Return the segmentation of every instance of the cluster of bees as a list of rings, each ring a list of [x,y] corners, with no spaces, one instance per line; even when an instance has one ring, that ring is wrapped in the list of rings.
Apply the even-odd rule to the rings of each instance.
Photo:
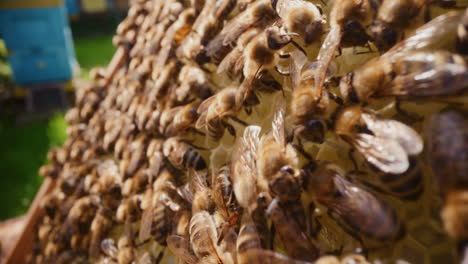
[[[424,221],[442,224],[455,246],[442,235],[436,238],[451,246],[446,256],[456,252],[462,262],[468,236],[468,127],[465,91],[468,86],[468,10],[464,1],[392,0],[340,0],[319,2],[299,0],[140,0],[133,4],[112,42],[125,54],[114,72],[96,69],[92,72],[93,85],[77,90],[76,105],[66,115],[68,139],[64,145],[49,152],[49,163],[41,168],[40,175],[57,179],[57,186],[42,200],[45,215],[38,223],[34,250],[27,260],[32,263],[220,263],[227,264],[262,263],[319,264],[360,263],[390,259],[411,260],[411,256],[395,256],[392,250],[412,233],[400,213],[399,205],[422,203],[423,197],[443,200],[442,218],[438,206],[434,217]]]

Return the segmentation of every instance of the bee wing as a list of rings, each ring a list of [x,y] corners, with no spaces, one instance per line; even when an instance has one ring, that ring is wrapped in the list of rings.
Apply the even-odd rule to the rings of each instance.
[[[403,147],[396,141],[388,138],[382,138],[367,134],[358,134],[352,141],[353,145],[359,152],[365,156],[366,160],[381,170],[386,173],[397,174],[403,173],[408,169],[409,165],[407,154]]]
[[[303,67],[307,61],[307,59],[306,55],[302,52],[298,50],[296,50],[290,53],[291,57],[292,63],[290,63],[290,75],[292,87],[293,90],[299,85],[301,76],[301,72]]]
[[[166,241],[168,246],[168,247],[173,254],[188,264],[197,264],[198,260],[190,251],[190,245],[188,240],[181,236],[175,235],[169,235]]]
[[[106,255],[114,259],[117,259],[118,254],[118,250],[113,239],[104,239],[101,243],[101,249],[105,255]]]
[[[253,82],[256,77],[256,73],[255,75],[248,76],[244,79],[239,87],[238,91],[236,95],[236,107],[239,108],[243,105],[252,89],[253,85],[252,87]]]
[[[237,60],[242,56],[242,52],[239,48],[235,48],[230,52],[228,53],[220,63],[218,67],[217,72],[219,74],[225,72],[229,73],[230,74],[234,72],[234,67],[237,63]]]
[[[281,95],[281,98],[277,101],[276,106],[274,109],[277,109],[274,115],[273,121],[272,124],[272,131],[276,142],[282,146],[286,147],[285,120],[286,108],[286,104],[283,97]]]
[[[423,143],[422,139],[417,132],[410,127],[400,122],[395,120],[383,119],[379,118],[372,114],[368,113],[363,113],[362,117],[368,128],[373,132],[376,137],[380,137],[397,141],[407,154],[411,155],[415,155],[421,153],[423,148]]]
[[[324,41],[320,49],[319,53],[317,57],[317,68],[315,82],[315,87],[322,89],[325,81],[327,71],[336,51],[339,46],[342,35],[341,27],[337,26],[333,26]]]
[[[231,165],[231,174],[234,192],[239,203],[242,207],[247,208],[254,197],[256,185],[255,181],[256,167],[256,163],[257,150],[260,140],[259,136],[261,129],[259,126],[248,126],[244,131],[243,137],[239,137],[236,142]]]
[[[422,72],[418,72],[407,75],[395,77],[389,85],[378,90],[378,95],[389,96],[407,95],[416,96],[427,96],[450,95],[456,94],[464,89],[468,87],[468,69],[466,66],[457,64],[446,64],[439,67]]]
[[[204,100],[199,106],[197,110],[198,115],[199,115],[196,123],[195,126],[196,129],[200,129],[206,126],[206,119],[209,107],[210,107],[213,102],[216,98],[216,95],[214,95]]]
[[[271,250],[262,249],[260,248],[253,248],[248,250],[245,254],[247,259],[251,261],[252,261],[252,263],[287,264],[314,264],[311,262],[297,260],[287,256]]]
[[[460,21],[463,16],[463,12],[450,12],[443,15],[439,16],[417,29],[413,34],[397,44],[392,48],[380,57],[388,57],[403,56],[405,52],[417,50],[427,50],[425,49],[435,50],[449,46],[454,46],[450,43],[455,43],[457,32],[457,28]]]
[[[153,213],[153,192],[152,188],[148,188],[147,192],[145,195],[149,198],[149,202],[148,206],[143,212],[140,224],[139,236],[138,237],[140,242],[142,242],[146,241],[150,238],[151,234],[152,227]]]

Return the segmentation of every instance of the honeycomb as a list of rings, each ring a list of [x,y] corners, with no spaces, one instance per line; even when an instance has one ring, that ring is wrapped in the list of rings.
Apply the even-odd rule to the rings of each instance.
[[[393,1],[404,7],[397,12],[388,7],[390,1],[385,0],[376,7],[370,7],[370,1],[336,0],[331,2],[294,0],[221,0],[191,1],[139,0],[133,3],[113,40],[118,50],[108,69],[93,69],[93,84],[79,89],[76,95],[76,104],[66,115],[68,140],[60,147],[51,149],[48,156],[49,163],[41,168],[41,175],[56,180],[55,188],[44,197],[41,206],[45,212],[36,227],[34,250],[28,256],[29,263],[157,263],[271,263],[310,263],[294,256],[288,247],[296,242],[283,239],[295,221],[304,223],[311,228],[298,230],[318,250],[319,263],[342,263],[457,263],[457,243],[445,233],[440,215],[444,203],[425,151],[413,157],[422,175],[422,193],[414,199],[402,199],[388,193],[379,179],[379,171],[331,126],[323,132],[323,142],[302,141],[302,153],[294,129],[297,124],[292,108],[295,88],[294,65],[301,57],[311,64],[316,85],[321,73],[325,75],[324,90],[338,96],[337,103],[330,102],[331,112],[337,113],[351,104],[340,91],[341,85],[336,79],[360,69],[370,61],[386,57],[386,49],[373,32],[365,32],[366,40],[361,44],[362,31],[385,20],[380,12],[388,11],[395,16],[414,7],[419,11],[408,12],[409,25],[390,25],[398,41],[405,41],[429,20],[467,8],[467,1]],[[405,232],[397,239],[377,240],[362,234],[359,227],[350,232],[346,222],[337,220],[324,203],[316,202],[316,197],[302,188],[298,204],[304,214],[279,226],[269,220],[272,206],[278,199],[270,192],[266,210],[267,246],[255,252],[265,257],[247,261],[225,256],[240,254],[226,249],[214,261],[212,251],[201,252],[202,245],[209,243],[217,253],[237,236],[238,244],[244,223],[253,215],[249,204],[236,218],[223,219],[214,197],[216,176],[223,165],[231,166],[230,179],[233,183],[246,175],[233,176],[236,164],[243,164],[242,138],[247,125],[261,127],[259,141],[263,141],[276,126],[271,123],[281,115],[282,101],[285,105],[283,123],[287,147],[293,146],[298,162],[293,167],[294,181],[301,182],[304,165],[313,162],[329,162],[339,167],[342,172],[359,171],[359,181],[350,183],[356,190],[363,190],[392,207]],[[395,120],[409,126],[428,144],[424,129],[433,115],[453,105],[466,111],[468,99],[464,93],[445,96],[417,97],[411,101],[393,97],[381,97],[361,104],[364,110],[385,120]],[[454,47],[455,38],[462,38],[448,25],[439,24],[434,30],[442,32],[447,39],[429,44],[429,53],[441,49],[461,53],[462,47]],[[211,234],[206,241],[198,242],[191,225],[195,215],[206,217],[205,233],[221,234],[228,221],[235,220],[229,227],[231,237],[217,240]],[[350,31],[345,31],[338,48],[330,53],[332,60],[328,66],[324,57],[333,44],[327,43],[337,22],[350,27]],[[221,65],[229,55],[235,60],[230,69],[220,72]],[[345,22],[336,18],[350,6]],[[175,247],[174,238],[181,238],[188,243]],[[303,25],[316,24],[314,35]],[[335,123],[336,115],[330,114],[323,118]],[[256,166],[260,155],[252,150]],[[318,257],[306,251],[312,261]],[[261,44],[263,35],[269,45]],[[150,218],[150,227],[142,223]],[[274,44],[281,44],[280,49],[273,49]],[[252,45],[258,39],[259,49]],[[465,76],[468,68],[462,62]],[[355,32],[351,26],[361,25]],[[311,200],[316,207],[309,210]],[[245,36],[251,31],[251,40]]]

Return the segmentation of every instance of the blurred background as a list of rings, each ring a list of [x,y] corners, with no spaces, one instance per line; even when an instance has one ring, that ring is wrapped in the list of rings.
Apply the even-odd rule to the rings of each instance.
[[[112,41],[116,26],[126,14],[129,4],[129,0],[0,0],[0,175],[1,179],[0,190],[0,221],[24,214],[27,210],[42,181],[38,173],[39,167],[47,162],[46,154],[50,147],[62,144],[66,140],[64,113],[72,104],[74,91],[89,80],[89,71],[94,67],[107,65],[115,51]]]

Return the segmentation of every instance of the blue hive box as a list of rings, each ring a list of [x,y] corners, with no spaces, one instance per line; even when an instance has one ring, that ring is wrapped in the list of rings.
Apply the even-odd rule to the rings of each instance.
[[[73,67],[76,63],[72,38],[71,31],[69,27],[66,8],[63,1],[59,0],[0,0],[0,38],[4,39],[9,53],[8,59],[13,71],[13,76],[16,83],[21,84],[32,84],[40,82],[69,81],[72,77]]]

